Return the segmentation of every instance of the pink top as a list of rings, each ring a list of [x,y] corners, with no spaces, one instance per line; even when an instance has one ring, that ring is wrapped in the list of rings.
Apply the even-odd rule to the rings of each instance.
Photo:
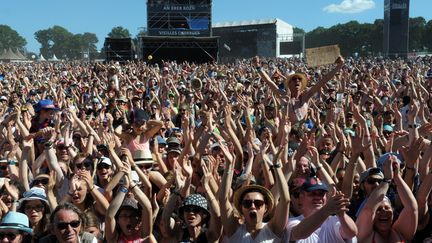
[[[135,154],[136,151],[150,150],[149,146],[149,142],[147,138],[144,135],[142,140],[141,138],[139,139],[143,142],[140,143],[136,141],[138,139],[136,138],[132,139],[130,143],[127,145],[132,155]]]
[[[145,240],[139,236],[134,236],[134,238],[129,240],[125,238],[123,234],[122,234],[119,236],[118,243],[141,243]]]

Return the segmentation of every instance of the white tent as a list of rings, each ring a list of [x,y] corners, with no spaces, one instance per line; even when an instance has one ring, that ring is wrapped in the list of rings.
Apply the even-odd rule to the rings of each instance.
[[[21,60],[25,60],[28,58],[26,57],[17,49],[16,50],[15,55],[18,56]]]
[[[59,61],[59,60],[54,53],[53,56],[50,60],[49,58],[49,61]]]
[[[44,55],[40,54],[39,61],[46,61],[46,59],[42,56]]]

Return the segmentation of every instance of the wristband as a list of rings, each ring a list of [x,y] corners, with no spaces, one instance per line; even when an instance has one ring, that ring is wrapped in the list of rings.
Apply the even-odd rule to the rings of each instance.
[[[90,190],[90,192],[94,190],[95,189],[95,185],[93,185],[93,186]]]
[[[417,128],[421,125],[417,124],[413,123],[415,124],[410,124],[409,123],[408,128]]]
[[[53,142],[52,141],[48,141],[44,143],[45,148],[48,149],[52,147],[53,146]]]
[[[256,71],[259,72],[263,69],[260,67],[256,67]]]
[[[7,164],[8,162],[8,165],[17,165],[17,162],[13,160],[8,160]]]
[[[322,165],[318,166],[314,169],[316,169],[316,173],[317,172],[322,169]]]
[[[384,182],[390,184],[392,180],[393,179],[388,179],[384,178],[383,181]]]
[[[119,191],[125,193],[125,194],[128,193],[129,190],[125,187],[123,186],[121,187],[120,187]]]

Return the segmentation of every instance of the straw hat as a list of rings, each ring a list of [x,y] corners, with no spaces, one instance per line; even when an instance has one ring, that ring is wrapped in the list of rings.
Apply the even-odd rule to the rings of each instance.
[[[267,206],[268,211],[267,209],[266,215],[271,215],[274,208],[274,199],[272,193],[266,188],[262,186],[258,185],[248,185],[242,187],[235,191],[234,196],[234,205],[238,212],[241,212],[241,204],[242,200],[246,193],[253,192],[258,192],[262,194],[264,198],[265,203]]]
[[[303,73],[297,72],[288,76],[284,85],[287,87],[289,86],[287,85],[291,82],[292,78],[296,77],[300,77],[301,79],[301,85],[302,83],[301,87],[303,91],[306,87],[308,82],[306,75]]]

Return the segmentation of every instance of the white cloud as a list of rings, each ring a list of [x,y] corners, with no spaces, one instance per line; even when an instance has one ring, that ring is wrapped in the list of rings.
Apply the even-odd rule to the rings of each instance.
[[[341,0],[343,1],[339,4],[331,4],[327,6],[322,9],[326,12],[331,13],[359,13],[364,11],[370,9],[374,8],[376,4],[375,4],[374,0]]]

